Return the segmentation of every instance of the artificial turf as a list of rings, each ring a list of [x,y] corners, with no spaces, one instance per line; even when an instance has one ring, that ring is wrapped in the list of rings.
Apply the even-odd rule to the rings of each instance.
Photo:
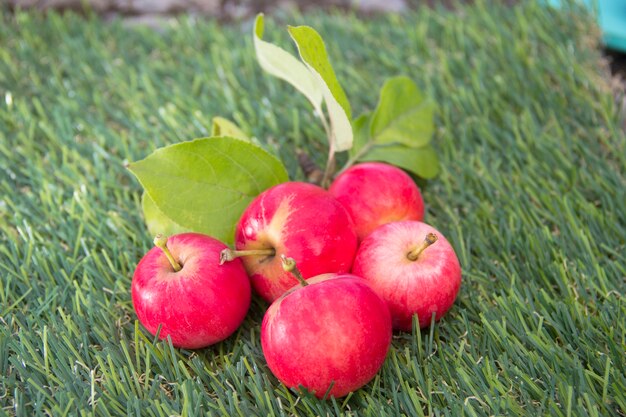
[[[426,221],[440,229],[455,247],[464,271],[462,288],[454,307],[441,322],[427,330],[396,334],[385,365],[373,382],[344,399],[323,401],[285,389],[269,372],[260,350],[259,329],[265,304],[256,298],[244,324],[231,338],[210,348],[189,352],[155,340],[137,324],[130,298],[130,282],[135,265],[151,244],[140,210],[141,187],[124,166],[127,161],[141,159],[157,147],[210,134],[212,116],[230,117],[284,160],[293,179],[302,179],[293,151],[295,145],[306,149],[322,163],[326,155],[323,132],[306,103],[291,87],[262,73],[253,55],[250,22],[222,25],[199,18],[182,18],[162,31],[106,23],[93,16],[0,12],[0,413],[7,415],[266,416],[357,416],[486,415],[626,416],[626,139],[598,46],[599,35],[590,16],[574,7],[556,11],[531,1],[509,8],[485,0],[450,11],[421,8],[413,14],[365,19],[338,13],[268,17],[265,36],[290,49],[285,24],[311,24],[327,39],[329,54],[356,114],[375,107],[378,86],[390,75],[408,74],[438,105],[434,144],[441,158],[441,175],[421,185],[427,206]]]

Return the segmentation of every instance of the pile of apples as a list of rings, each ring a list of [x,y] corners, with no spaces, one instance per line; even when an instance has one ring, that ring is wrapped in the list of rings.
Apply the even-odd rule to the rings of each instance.
[[[327,190],[312,184],[300,182],[282,183],[263,192],[245,210],[237,225],[234,250],[210,236],[194,233],[184,233],[165,238],[157,235],[155,246],[139,261],[132,282],[132,300],[138,319],[149,332],[162,338],[170,337],[173,346],[190,349],[202,348],[227,338],[241,325],[251,302],[251,288],[270,304],[262,321],[261,336],[262,349],[269,368],[280,381],[291,388],[305,388],[320,398],[341,397],[369,382],[381,368],[391,343],[392,330],[411,331],[414,316],[422,328],[441,318],[453,304],[461,285],[461,268],[453,248],[440,232],[423,222],[424,205],[420,190],[408,174],[396,167],[382,163],[370,162],[355,165],[340,174]]]

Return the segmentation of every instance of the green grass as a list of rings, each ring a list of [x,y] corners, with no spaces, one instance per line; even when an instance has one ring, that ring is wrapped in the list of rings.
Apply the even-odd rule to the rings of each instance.
[[[325,155],[322,130],[312,117],[307,103],[291,87],[262,73],[253,56],[249,25],[218,26],[215,22],[183,20],[161,33],[67,15],[23,13],[0,15],[0,409],[5,415],[254,416],[350,416],[491,415],[626,416],[626,141],[597,47],[598,36],[587,15],[546,10],[530,2],[510,9],[481,1],[453,12],[423,10],[414,15],[363,21],[351,16],[313,14],[268,21],[268,37],[288,47],[285,23],[305,23],[316,27],[328,41],[331,58],[357,114],[376,105],[378,87],[390,75],[409,74],[439,105],[435,145],[442,158],[442,174],[422,187],[428,207],[427,221],[440,229],[456,247],[464,272],[462,288],[453,310],[432,329],[396,335],[384,368],[372,382],[348,398],[324,402],[286,390],[269,372],[260,350],[259,329],[265,305],[256,299],[245,322],[235,336],[211,348],[188,353],[155,341],[136,323],[129,292],[133,268],[151,244],[140,211],[140,187],[123,164],[141,158],[159,146],[208,135],[211,117],[219,114],[235,120],[283,158],[293,178],[302,178],[291,150],[294,144],[308,149],[322,162]]]

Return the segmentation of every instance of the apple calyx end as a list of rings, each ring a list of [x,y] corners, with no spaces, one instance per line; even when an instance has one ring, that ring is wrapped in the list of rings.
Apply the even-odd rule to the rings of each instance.
[[[294,259],[286,257],[284,254],[281,254],[281,262],[283,270],[290,273],[299,281],[300,285],[305,286],[309,285],[303,277],[301,273],[297,267]]]
[[[182,268],[180,264],[177,262],[169,250],[167,244],[168,238],[162,234],[158,233],[155,237],[153,241],[154,245],[160,248],[170,263],[175,272],[179,272]]]
[[[424,250],[436,242],[438,239],[437,235],[433,233],[428,233],[423,242],[419,246],[407,253],[407,258],[411,261],[416,261]]]

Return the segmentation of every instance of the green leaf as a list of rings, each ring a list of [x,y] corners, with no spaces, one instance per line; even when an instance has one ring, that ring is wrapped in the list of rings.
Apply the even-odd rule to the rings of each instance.
[[[301,62],[295,57],[283,49],[273,44],[262,40],[264,29],[264,17],[262,13],[256,16],[253,32],[254,43],[257,59],[261,67],[267,72],[289,83],[304,95],[312,104],[317,111],[321,113],[321,105],[323,97],[321,88],[313,73]]]
[[[331,149],[337,152],[348,150],[352,147],[353,135],[351,123],[351,109],[346,95],[338,81],[328,58],[325,45],[322,38],[313,28],[306,26],[291,27],[287,29],[297,46],[301,58],[314,75],[325,101],[331,126]]]
[[[185,229],[210,235],[226,243],[233,243],[235,225],[244,210],[255,197],[266,189],[288,180],[288,174],[280,161],[258,146],[230,137],[211,137],[172,145],[158,149],[144,159],[130,164],[129,168],[137,178],[162,214]]]
[[[250,139],[236,124],[225,118],[217,116],[212,119],[212,136],[227,136],[246,141],[250,143]]]
[[[388,163],[404,169],[426,179],[434,178],[439,173],[439,163],[437,155],[433,147],[429,144],[418,148],[410,147],[400,143],[384,144],[378,144],[374,142],[370,135],[370,125],[373,117],[371,113],[367,113],[360,116],[353,121],[354,139],[354,146],[350,151],[350,156],[353,161],[376,161]]]
[[[372,146],[370,134],[371,113],[365,113],[356,118],[352,123],[354,135],[354,141],[353,146],[350,150],[350,156],[353,157],[357,156],[359,153],[368,151],[362,148]]]
[[[399,144],[393,144],[389,145],[383,145],[375,146],[358,160],[362,161],[376,161],[385,162],[407,170],[425,179],[435,178],[439,171],[439,163],[437,155],[433,147],[429,144],[419,148],[414,148]]]
[[[316,30],[308,26],[299,26],[297,27],[289,26],[288,30],[292,38],[296,44],[301,58],[309,68],[321,77],[324,83],[329,89],[335,99],[344,111],[348,117],[351,117],[351,111],[349,103],[344,91],[338,81],[329,60],[324,42],[322,38]]]
[[[410,147],[422,147],[430,142],[434,129],[434,103],[426,99],[412,80],[404,76],[399,76],[386,81],[381,90],[379,102],[372,119],[370,129],[372,140],[378,144],[401,143]]]
[[[178,224],[161,212],[147,192],[144,191],[141,203],[145,221],[149,232],[152,237],[160,233],[166,236],[170,236],[176,234],[188,231],[190,230]]]

